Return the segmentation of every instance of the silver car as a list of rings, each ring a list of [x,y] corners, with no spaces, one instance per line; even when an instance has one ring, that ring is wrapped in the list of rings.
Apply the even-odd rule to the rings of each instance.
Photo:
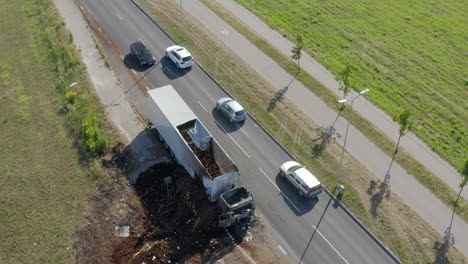
[[[216,108],[223,113],[229,118],[230,122],[241,122],[245,121],[247,115],[246,112],[242,106],[236,101],[231,98],[227,97],[225,97],[218,100],[217,101]]]

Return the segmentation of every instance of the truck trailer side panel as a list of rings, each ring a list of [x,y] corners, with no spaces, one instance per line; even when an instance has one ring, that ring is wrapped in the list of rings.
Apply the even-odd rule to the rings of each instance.
[[[148,92],[147,109],[148,116],[162,138],[172,151],[177,162],[185,168],[192,178],[197,174],[204,170],[203,166],[193,154],[185,141],[179,133],[176,127],[196,118],[194,114],[171,86],[166,86],[152,90]]]

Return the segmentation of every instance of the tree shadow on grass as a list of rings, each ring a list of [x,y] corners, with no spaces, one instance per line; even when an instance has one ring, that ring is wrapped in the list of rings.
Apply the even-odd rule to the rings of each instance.
[[[447,264],[451,263],[447,256],[450,246],[450,240],[448,239],[444,239],[443,242],[437,241],[435,243],[433,247],[433,249],[435,254],[435,258],[433,262],[431,263],[436,264]]]
[[[379,190],[376,193],[372,195],[371,200],[371,205],[370,212],[371,214],[374,218],[378,216],[378,208],[382,202],[384,198],[388,200],[390,196],[390,189],[388,185],[384,183],[380,183],[379,188],[378,186]],[[368,194],[372,194],[374,189],[376,189],[377,183],[371,180],[371,184],[369,189],[368,190]]]
[[[283,88],[276,92],[274,96],[270,101],[269,105],[267,109],[267,112],[271,112],[276,106],[279,103],[283,100],[287,91],[289,87],[287,86]]]
[[[311,140],[315,143],[314,144],[312,151],[312,155],[315,159],[316,158],[320,157],[323,152],[326,148],[332,141],[335,135],[338,139],[342,136],[338,133],[336,133],[336,128],[335,130],[334,126],[340,115],[340,113],[338,113],[338,114],[331,126],[325,127],[320,127],[314,130],[318,133],[318,137],[317,137]]]

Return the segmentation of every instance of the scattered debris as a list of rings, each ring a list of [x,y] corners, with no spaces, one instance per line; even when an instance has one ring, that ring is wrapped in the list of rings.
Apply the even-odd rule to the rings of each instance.
[[[130,226],[116,226],[115,229],[115,236],[120,237],[129,237],[130,233]]]

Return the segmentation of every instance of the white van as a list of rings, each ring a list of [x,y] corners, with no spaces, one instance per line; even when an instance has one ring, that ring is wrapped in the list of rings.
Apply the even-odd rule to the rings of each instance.
[[[300,195],[309,198],[315,197],[322,192],[322,185],[318,180],[306,167],[301,165],[295,161],[289,161],[280,166],[280,174],[284,177],[295,186],[298,190]]]

